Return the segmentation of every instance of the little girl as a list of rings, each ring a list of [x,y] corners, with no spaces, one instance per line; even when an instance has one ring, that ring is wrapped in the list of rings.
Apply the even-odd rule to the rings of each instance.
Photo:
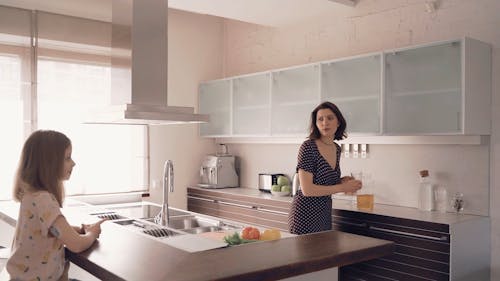
[[[62,133],[49,130],[40,130],[31,134],[24,144],[13,190],[13,198],[21,203],[10,257],[7,262],[6,269],[12,280],[67,280],[67,273],[69,264],[65,259],[64,245],[73,252],[81,252],[90,247],[99,236],[101,231],[100,225],[103,221],[79,227],[70,226],[61,211],[64,195],[63,181],[69,179],[75,163],[71,158],[72,150],[71,141]]]

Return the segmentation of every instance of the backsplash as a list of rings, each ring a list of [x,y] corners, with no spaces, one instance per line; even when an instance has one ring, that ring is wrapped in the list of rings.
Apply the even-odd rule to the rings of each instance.
[[[464,194],[465,203],[464,214],[489,215],[489,148],[487,144],[477,145],[369,145],[369,153],[367,158],[346,158],[342,156],[340,165],[343,176],[357,170],[372,178],[372,185],[374,190],[376,203],[410,207],[417,207],[418,201],[419,176],[418,172],[423,169],[428,169],[433,182],[446,188],[450,198],[456,191]],[[258,188],[258,173],[266,172],[271,173],[286,173],[291,179],[295,169],[299,144],[230,144],[229,151],[238,157],[240,185],[245,187]]]

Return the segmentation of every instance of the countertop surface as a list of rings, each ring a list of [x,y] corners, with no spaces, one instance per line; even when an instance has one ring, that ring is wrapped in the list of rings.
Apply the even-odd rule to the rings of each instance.
[[[146,237],[142,234],[129,231],[109,220],[102,224],[102,234],[93,246],[84,252],[77,254],[66,251],[69,260],[103,280],[265,280],[274,280],[350,264],[380,257],[393,253],[395,245],[393,242],[336,231],[331,231],[285,238],[278,240],[257,242],[236,246],[191,253],[172,247],[160,241]],[[63,212],[71,223],[85,221],[89,222],[89,217],[84,214],[93,207],[63,207]],[[17,205],[9,201],[0,203],[0,218],[10,223],[17,219]],[[231,192],[250,193],[250,190],[238,189]]]
[[[451,226],[462,222],[485,217],[481,216],[447,212],[448,213],[443,213],[435,211],[422,211],[415,208],[397,206],[381,204],[374,204],[373,210],[360,210],[349,200],[337,199],[333,199],[333,208],[336,209],[388,216],[400,218],[417,220],[438,223],[447,224]],[[263,192],[255,188],[242,187],[236,188],[210,189],[206,189],[198,187],[189,187],[202,190],[209,190],[214,192],[218,192],[243,196],[286,202],[292,202],[292,196],[284,197],[274,196],[269,193]]]

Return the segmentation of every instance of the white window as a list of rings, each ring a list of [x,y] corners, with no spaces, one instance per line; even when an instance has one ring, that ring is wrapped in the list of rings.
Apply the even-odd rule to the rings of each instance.
[[[0,17],[4,20],[0,26],[0,124],[1,128],[0,163],[0,199],[11,198],[13,182],[24,140],[36,129],[51,129],[63,132],[73,141],[73,158],[76,163],[71,178],[66,184],[66,194],[92,194],[139,191],[146,191],[148,187],[149,170],[148,127],[143,125],[98,125],[82,124],[88,118],[87,113],[91,107],[109,105],[111,98],[110,34],[110,24],[96,21],[40,12],[37,17],[31,17],[31,11],[0,6]],[[32,26],[37,26],[39,39],[36,53],[38,57],[34,58],[30,42],[30,31]],[[37,65],[36,80],[31,69],[31,65]],[[38,22],[31,22],[36,18]]]
[[[111,78],[109,66],[85,63],[68,62],[43,58],[38,59],[38,128],[43,129],[54,129],[63,132],[72,140],[73,148],[73,158],[76,163],[71,178],[66,184],[66,194],[90,194],[146,190],[148,184],[147,127],[140,125],[98,125],[82,124],[88,117],[88,113],[94,106],[104,106],[108,104]]]
[[[22,143],[24,139],[23,134],[23,105],[22,94],[21,71],[21,57],[17,55],[2,53],[0,51],[0,127],[2,132],[1,136],[0,155],[0,199],[10,198],[14,176],[20,154]]]

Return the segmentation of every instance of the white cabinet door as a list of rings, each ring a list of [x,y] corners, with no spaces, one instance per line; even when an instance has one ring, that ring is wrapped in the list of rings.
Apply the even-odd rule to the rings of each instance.
[[[381,54],[330,62],[322,63],[321,68],[321,97],[322,101],[329,101],[337,105],[346,120],[347,126],[347,133],[376,134],[380,134],[380,111],[381,83]]]
[[[266,136],[270,135],[271,102],[270,89],[271,73],[260,73],[262,74],[238,77],[233,79],[233,134],[239,136],[243,135],[256,136]]]
[[[339,107],[346,119],[348,133],[374,135],[491,135],[491,48],[488,44],[468,38],[411,47],[369,55],[323,62],[267,72],[212,81],[200,84],[200,113],[210,115],[210,123],[200,125],[200,135],[213,137],[266,136],[304,137],[308,135],[311,111],[322,101],[331,101]]]
[[[491,97],[491,93],[487,85],[491,84],[490,76],[491,60],[488,45],[478,41],[466,38],[466,39],[426,46],[393,51],[385,54],[385,126],[384,134],[410,135],[469,134],[489,134],[489,118],[490,106],[488,101]]]
[[[310,114],[319,103],[319,64],[309,65],[301,67],[289,69],[273,72],[272,82],[271,125],[271,134],[277,136],[307,136],[309,129]]]
[[[217,80],[200,84],[199,95],[199,112],[202,114],[208,114],[210,118],[209,122],[200,124],[200,135],[205,136],[229,136],[231,133],[231,80]]]

